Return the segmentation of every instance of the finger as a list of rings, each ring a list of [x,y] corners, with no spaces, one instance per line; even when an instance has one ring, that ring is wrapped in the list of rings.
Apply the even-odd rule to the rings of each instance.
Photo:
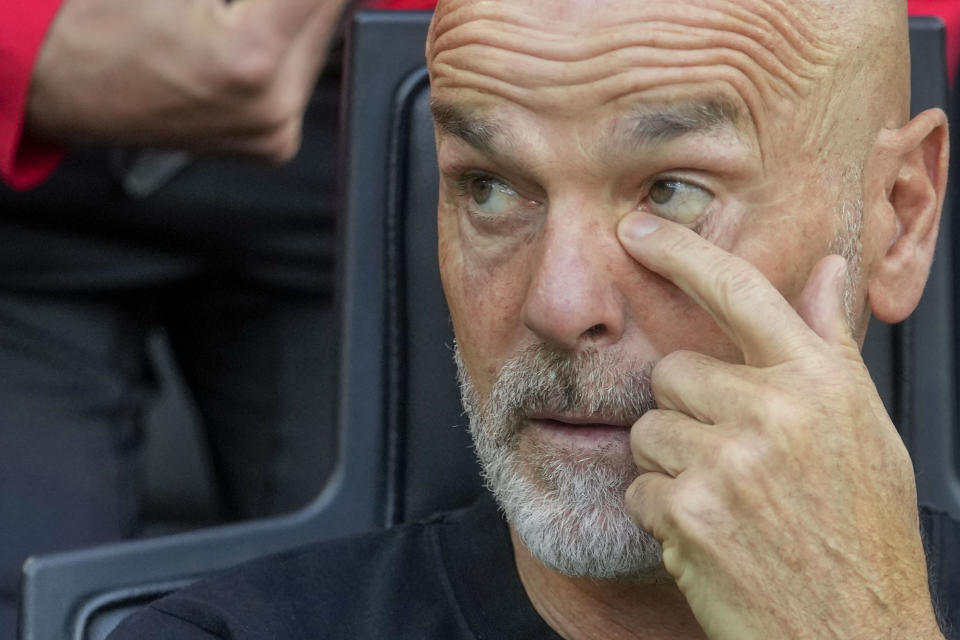
[[[238,23],[253,29],[260,29],[280,41],[291,42],[295,36],[308,26],[316,14],[322,14],[336,19],[345,4],[345,0],[241,0],[230,5],[229,10],[233,12]]]
[[[637,525],[662,542],[667,534],[668,508],[674,494],[676,485],[675,479],[658,472],[647,472],[639,475],[628,488],[625,497],[625,505],[628,513]]]
[[[792,307],[758,270],[746,261],[719,248],[689,229],[651,215],[635,212],[621,220],[618,229],[619,238],[626,251],[642,265],[674,283],[709,313],[728,336],[742,351],[747,365],[767,366],[788,360],[798,349],[809,345],[816,337]]]
[[[632,426],[630,434],[630,444],[635,464],[640,472],[656,472],[675,478],[688,469],[697,465],[704,456],[712,456],[719,447],[719,437],[712,428],[678,411],[656,409],[647,412]]]
[[[657,408],[678,411],[702,423],[711,425],[726,421],[730,417],[739,415],[744,399],[754,399],[757,395],[754,391],[754,370],[744,366],[725,362],[697,352],[689,351],[675,351],[661,359],[651,371],[651,386]]]
[[[296,37],[295,42],[291,45],[286,62],[298,68],[301,75],[301,82],[309,82],[311,87],[325,63],[330,47],[331,35],[336,27],[340,11],[340,6],[333,6],[331,11],[319,11],[313,14],[310,20]],[[330,5],[342,5],[342,2],[335,2]]]
[[[849,346],[856,346],[852,333],[852,309],[847,309],[848,270],[847,261],[839,255],[830,255],[820,260],[814,267],[798,300],[797,312],[810,328],[829,344],[843,344]]]

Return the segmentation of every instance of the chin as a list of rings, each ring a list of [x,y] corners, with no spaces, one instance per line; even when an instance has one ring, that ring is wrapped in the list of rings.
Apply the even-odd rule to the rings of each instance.
[[[629,426],[654,404],[650,384],[650,363],[629,366],[616,354],[594,352],[572,355],[539,344],[516,355],[503,365],[488,396],[480,399],[456,351],[462,399],[469,421],[475,448],[488,486],[523,545],[546,567],[570,576],[648,583],[668,581],[659,543],[632,521],[625,508],[625,492],[637,475],[629,445]]]
[[[557,448],[539,441],[527,442],[521,437],[512,450],[478,450],[487,483],[521,542],[538,561],[548,568],[569,576],[657,585],[671,580],[663,566],[661,545],[648,533],[637,526],[627,513],[624,502],[626,490],[637,474],[628,447],[603,448],[587,453],[580,449]]]

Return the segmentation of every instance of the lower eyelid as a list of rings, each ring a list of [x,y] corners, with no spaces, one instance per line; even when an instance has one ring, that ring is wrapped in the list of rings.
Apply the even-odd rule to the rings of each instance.
[[[713,218],[715,212],[713,206],[711,205],[702,216],[695,221],[690,227],[697,235],[704,236],[704,231]]]

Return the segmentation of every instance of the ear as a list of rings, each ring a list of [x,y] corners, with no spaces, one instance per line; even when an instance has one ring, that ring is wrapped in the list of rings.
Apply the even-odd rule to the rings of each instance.
[[[881,132],[877,144],[883,157],[881,170],[887,177],[884,181],[885,199],[877,205],[885,210],[879,214],[889,220],[891,224],[882,225],[881,237],[874,239],[880,244],[877,258],[870,271],[867,286],[867,295],[874,315],[882,321],[890,323],[902,321],[913,311],[920,299],[933,257],[946,187],[949,155],[949,141],[946,117],[941,109],[931,109],[920,114],[900,129],[886,129]]]

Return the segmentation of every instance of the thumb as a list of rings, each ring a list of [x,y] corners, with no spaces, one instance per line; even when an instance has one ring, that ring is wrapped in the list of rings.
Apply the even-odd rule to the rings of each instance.
[[[797,312],[810,328],[829,344],[854,344],[854,340],[845,302],[845,297],[847,286],[847,261],[839,255],[830,255],[821,259],[813,268],[797,303]]]

